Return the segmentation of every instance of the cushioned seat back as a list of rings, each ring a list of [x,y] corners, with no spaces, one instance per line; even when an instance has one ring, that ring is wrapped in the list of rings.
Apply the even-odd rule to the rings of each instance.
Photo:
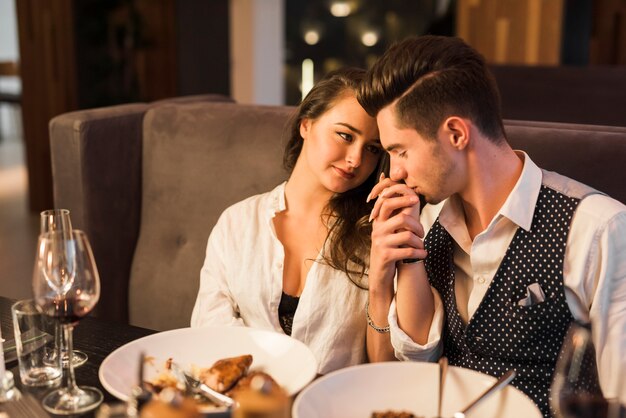
[[[505,120],[505,127],[510,144],[515,148],[525,150],[541,168],[554,171],[589,185],[626,204],[626,187],[622,178],[626,161],[626,127],[621,127],[586,125],[539,122]]]
[[[159,330],[188,326],[199,283],[199,277],[209,233],[223,210],[236,202],[252,195],[270,190],[286,178],[287,174],[282,168],[282,151],[287,135],[287,121],[294,108],[205,103],[165,105],[149,110],[144,117],[142,199],[140,231],[131,270],[129,304],[130,323]]]

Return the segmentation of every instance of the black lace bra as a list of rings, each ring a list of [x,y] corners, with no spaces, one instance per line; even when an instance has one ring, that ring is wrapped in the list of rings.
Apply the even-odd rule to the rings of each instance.
[[[287,294],[283,290],[281,297],[280,303],[278,309],[279,321],[282,328],[286,335],[291,335],[292,329],[293,320],[297,307],[298,307],[299,297],[292,296]]]

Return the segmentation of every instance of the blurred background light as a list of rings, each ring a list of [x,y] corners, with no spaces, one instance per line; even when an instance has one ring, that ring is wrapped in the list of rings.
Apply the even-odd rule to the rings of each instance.
[[[331,14],[336,17],[344,17],[349,16],[352,11],[352,8],[350,4],[346,1],[335,1],[331,3],[330,10]]]
[[[314,85],[314,64],[312,60],[307,58],[302,61],[302,82],[301,86],[302,92],[302,98],[303,100]]]
[[[373,46],[377,44],[379,38],[377,33],[373,31],[367,31],[363,33],[361,37],[361,41],[364,45],[369,47]]]
[[[314,30],[309,30],[305,32],[304,37],[305,42],[309,45],[314,45],[318,43],[320,38],[320,35],[318,31]]]

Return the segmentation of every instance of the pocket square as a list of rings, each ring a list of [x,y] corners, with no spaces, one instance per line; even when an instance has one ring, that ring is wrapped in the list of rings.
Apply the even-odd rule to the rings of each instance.
[[[526,292],[526,297],[518,301],[518,306],[530,306],[541,303],[545,301],[545,295],[539,283],[533,283],[527,287]]]

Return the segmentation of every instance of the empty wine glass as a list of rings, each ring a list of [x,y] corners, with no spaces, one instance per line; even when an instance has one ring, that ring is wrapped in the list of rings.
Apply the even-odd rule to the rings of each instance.
[[[64,374],[62,387],[51,392],[42,400],[42,404],[48,412],[60,415],[80,414],[96,408],[103,401],[103,394],[96,388],[76,385],[72,359],[73,346],[72,331],[77,322],[89,313],[95,306],[100,296],[100,284],[98,272],[88,239],[83,231],[73,230],[68,234],[57,230],[39,236],[37,263],[33,278],[33,288],[35,302],[43,313],[56,319],[61,323],[70,360]]]
[[[40,234],[44,234],[53,231],[62,231],[68,238],[72,229],[69,209],[51,209],[40,212]],[[55,327],[55,341],[58,345],[55,351],[50,353],[50,362],[55,363],[55,357],[59,351],[61,355],[62,366],[67,367],[68,358],[67,347],[60,324]],[[89,357],[83,351],[74,350],[72,358],[73,366],[78,367],[84,364]]]
[[[573,322],[568,331],[557,363],[551,390],[551,401],[557,417],[562,418],[606,418],[608,411],[608,403],[603,396],[599,383],[594,346],[592,342],[590,325],[582,322]]]

